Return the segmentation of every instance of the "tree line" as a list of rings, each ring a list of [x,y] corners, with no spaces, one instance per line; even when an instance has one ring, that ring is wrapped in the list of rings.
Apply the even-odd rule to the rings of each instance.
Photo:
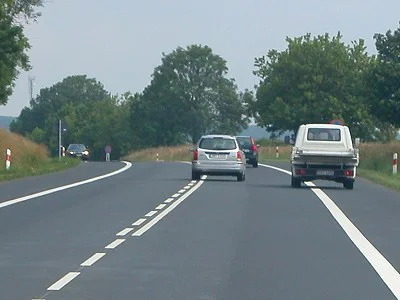
[[[284,51],[269,50],[266,55],[254,59],[254,73],[260,80],[254,88],[239,91],[234,79],[228,77],[227,61],[206,45],[190,45],[185,48],[179,47],[167,54],[162,53],[162,63],[154,69],[149,85],[141,92],[130,92],[114,95],[107,91],[101,82],[83,75],[69,76],[47,88],[43,88],[10,126],[11,131],[25,135],[34,141],[47,145],[53,152],[57,154],[57,123],[60,118],[68,128],[63,134],[64,144],[76,142],[84,143],[91,148],[96,158],[102,158],[104,145],[112,144],[114,156],[125,155],[131,150],[167,145],[176,145],[184,143],[195,143],[202,134],[215,133],[236,134],[247,127],[252,117],[257,124],[276,135],[287,130],[295,131],[301,123],[327,123],[333,119],[339,119],[349,126],[353,134],[365,141],[388,141],[393,139],[400,123],[400,28],[383,34],[378,33],[374,35],[377,54],[369,56],[362,38],[347,45],[339,34],[332,36],[328,34],[313,36],[309,34],[298,37],[286,38],[287,47]],[[17,66],[29,69],[29,61],[24,51],[30,46],[27,39],[21,35],[21,25],[11,17],[7,26],[0,24],[0,46],[12,44],[16,37],[9,32],[15,32],[25,43],[18,43],[15,55],[0,53],[0,75],[7,79],[0,82],[0,98],[4,105],[11,92]],[[14,16],[29,18],[34,18],[38,16],[32,8],[43,4],[38,0],[6,0],[6,5],[0,6],[0,14],[14,12]],[[10,4],[21,3],[19,11],[11,8]]]

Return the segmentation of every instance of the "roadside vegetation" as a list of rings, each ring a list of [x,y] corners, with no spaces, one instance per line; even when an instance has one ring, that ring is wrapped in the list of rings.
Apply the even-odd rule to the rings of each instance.
[[[0,169],[0,181],[9,180],[29,176],[42,174],[61,170],[75,166],[79,164],[79,160],[64,158],[60,161],[56,158],[49,157],[47,148],[43,145],[37,144],[19,135],[11,133],[5,130],[0,129],[0,160],[2,165]],[[7,171],[5,167],[6,153],[7,148],[11,149],[11,166]]]
[[[155,160],[158,152],[160,160],[190,160],[190,154],[186,145],[195,143],[201,135],[209,133],[238,134],[253,121],[276,138],[288,131],[295,132],[300,124],[313,123],[328,123],[337,118],[350,127],[353,136],[362,139],[360,175],[387,185],[398,186],[398,178],[391,175],[391,164],[392,152],[400,152],[394,138],[400,127],[400,63],[399,59],[400,27],[394,30],[389,29],[384,33],[371,33],[375,41],[375,50],[367,51],[364,40],[359,39],[346,44],[340,31],[336,35],[325,34],[313,36],[309,33],[294,37],[286,37],[286,50],[268,49],[254,58],[253,74],[258,77],[258,84],[254,88],[239,90],[234,78],[229,77],[228,62],[208,45],[195,44],[184,47],[178,46],[169,53],[160,52],[161,63],[148,73],[152,78],[142,91],[123,91],[119,94],[111,94],[99,81],[84,74],[71,75],[52,85],[41,89],[10,125],[10,131],[18,134],[37,144],[22,139],[13,148],[13,166],[11,172],[0,174],[4,178],[18,177],[24,174],[34,174],[68,166],[77,162],[64,159],[62,163],[50,158],[58,155],[58,121],[62,120],[62,139],[65,147],[71,143],[83,143],[91,149],[91,157],[95,160],[104,160],[104,146],[112,145],[112,159],[124,157],[134,160]],[[0,105],[6,105],[13,89],[19,70],[30,70],[28,51],[31,47],[23,29],[27,22],[40,21],[40,8],[47,3],[42,0],[4,0],[0,5]],[[279,146],[279,160],[288,160],[290,147],[272,140],[261,140],[260,161],[276,160],[276,146]],[[6,149],[0,149],[2,159]],[[6,140],[0,140],[1,146],[6,144]]]
[[[394,141],[386,144],[380,143],[362,143],[360,146],[360,164],[357,170],[358,175],[371,181],[395,189],[400,190],[400,174],[392,175],[392,163],[393,153],[400,153],[400,141]],[[192,145],[181,145],[177,146],[152,148],[135,151],[122,158],[132,162],[143,161],[156,161],[158,156],[159,161],[191,161],[192,153],[188,150]],[[262,163],[270,163],[276,161],[284,161],[289,162],[291,149],[292,145],[287,145],[279,141],[267,140],[258,140],[259,148],[259,161]],[[276,157],[276,147],[278,147],[279,158]]]

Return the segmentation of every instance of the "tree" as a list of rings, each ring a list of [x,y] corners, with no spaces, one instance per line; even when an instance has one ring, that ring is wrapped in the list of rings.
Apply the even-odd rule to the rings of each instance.
[[[184,49],[179,47],[171,53],[167,55],[163,53],[162,64],[155,68],[150,85],[146,87],[141,96],[132,103],[132,126],[136,129],[143,126],[140,130],[142,134],[146,134],[146,140],[152,140],[154,145],[172,145],[188,141],[196,142],[202,134],[211,132],[234,133],[247,122],[244,104],[239,96],[234,80],[226,77],[228,70],[225,60],[218,55],[214,54],[209,46],[192,45]]]
[[[11,123],[10,130],[36,139],[42,139],[43,136],[41,132],[45,132],[45,139],[40,141],[44,143],[50,148],[57,152],[58,137],[57,132],[59,118],[68,126],[67,132],[63,134],[63,140],[65,144],[78,142],[84,143],[100,152],[104,147],[106,143],[113,143],[117,146],[113,149],[118,153],[117,141],[114,138],[115,134],[115,125],[120,123],[120,105],[118,99],[105,90],[103,85],[93,78],[89,78],[85,75],[78,75],[74,76],[70,76],[48,88],[41,89],[39,95],[30,102],[30,107],[25,107],[18,118]],[[128,116],[123,120],[128,124]],[[125,106],[125,110],[129,111]]]
[[[375,34],[374,37],[378,54],[375,64],[374,64],[368,79],[368,85],[370,89],[369,105],[371,113],[375,115],[378,119],[389,127],[391,125],[398,128],[400,127],[400,46],[400,27],[393,32],[390,30],[385,33],[387,34]]]
[[[312,38],[310,34],[295,38],[287,38],[288,48],[284,51],[270,50],[266,57],[255,58],[256,69],[253,73],[261,79],[256,94],[255,111],[257,111],[256,120],[259,125],[266,127],[268,131],[296,130],[301,123],[327,123],[333,119],[342,119],[349,126],[355,135],[367,138],[371,135],[372,120],[364,101],[366,93],[364,75],[371,63],[371,58],[366,54],[363,40],[353,42],[351,46],[342,43],[340,32],[335,36],[330,38],[328,34],[322,35]]]
[[[14,83],[19,74],[19,69],[27,71],[30,69],[29,58],[26,51],[31,47],[23,32],[23,24],[21,21],[22,17],[27,22],[32,19],[34,20],[41,15],[35,11],[35,8],[43,5],[43,0],[3,0],[0,4],[0,105],[5,105],[8,101],[8,97],[13,93]]]

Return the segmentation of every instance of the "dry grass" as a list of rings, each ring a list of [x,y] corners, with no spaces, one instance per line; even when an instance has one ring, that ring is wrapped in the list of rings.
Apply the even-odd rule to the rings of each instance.
[[[146,149],[138,151],[135,151],[122,158],[123,160],[132,161],[156,161],[157,153],[159,160],[168,161],[187,161],[191,160],[192,154],[189,149],[192,145],[179,145],[181,146],[165,147],[161,147]]]
[[[0,180],[7,180],[57,171],[78,165],[80,160],[77,160],[66,158],[59,161],[58,158],[49,158],[48,151],[46,147],[42,145],[39,145],[19,135],[11,133],[5,130],[0,130],[0,163],[3,165],[0,168]],[[11,150],[11,166],[9,170],[5,170],[5,164],[6,150],[7,148]]]
[[[48,151],[46,147],[42,145],[39,145],[19,135],[9,132],[5,130],[0,130],[0,161],[5,165],[6,150],[8,147],[11,151],[11,163],[12,167],[19,168],[24,167],[28,165],[33,167],[38,165],[44,162],[48,159]]]

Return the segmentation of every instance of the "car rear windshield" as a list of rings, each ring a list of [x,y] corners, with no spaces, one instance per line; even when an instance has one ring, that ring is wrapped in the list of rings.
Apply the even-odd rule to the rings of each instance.
[[[307,140],[312,141],[340,141],[341,139],[340,129],[319,128],[308,128]]]
[[[237,147],[234,139],[217,137],[213,137],[215,138],[204,138],[200,141],[199,146],[200,148],[210,150],[232,150],[236,148]]]
[[[252,144],[251,138],[249,137],[238,137],[236,138],[240,145],[244,148],[251,148]]]

